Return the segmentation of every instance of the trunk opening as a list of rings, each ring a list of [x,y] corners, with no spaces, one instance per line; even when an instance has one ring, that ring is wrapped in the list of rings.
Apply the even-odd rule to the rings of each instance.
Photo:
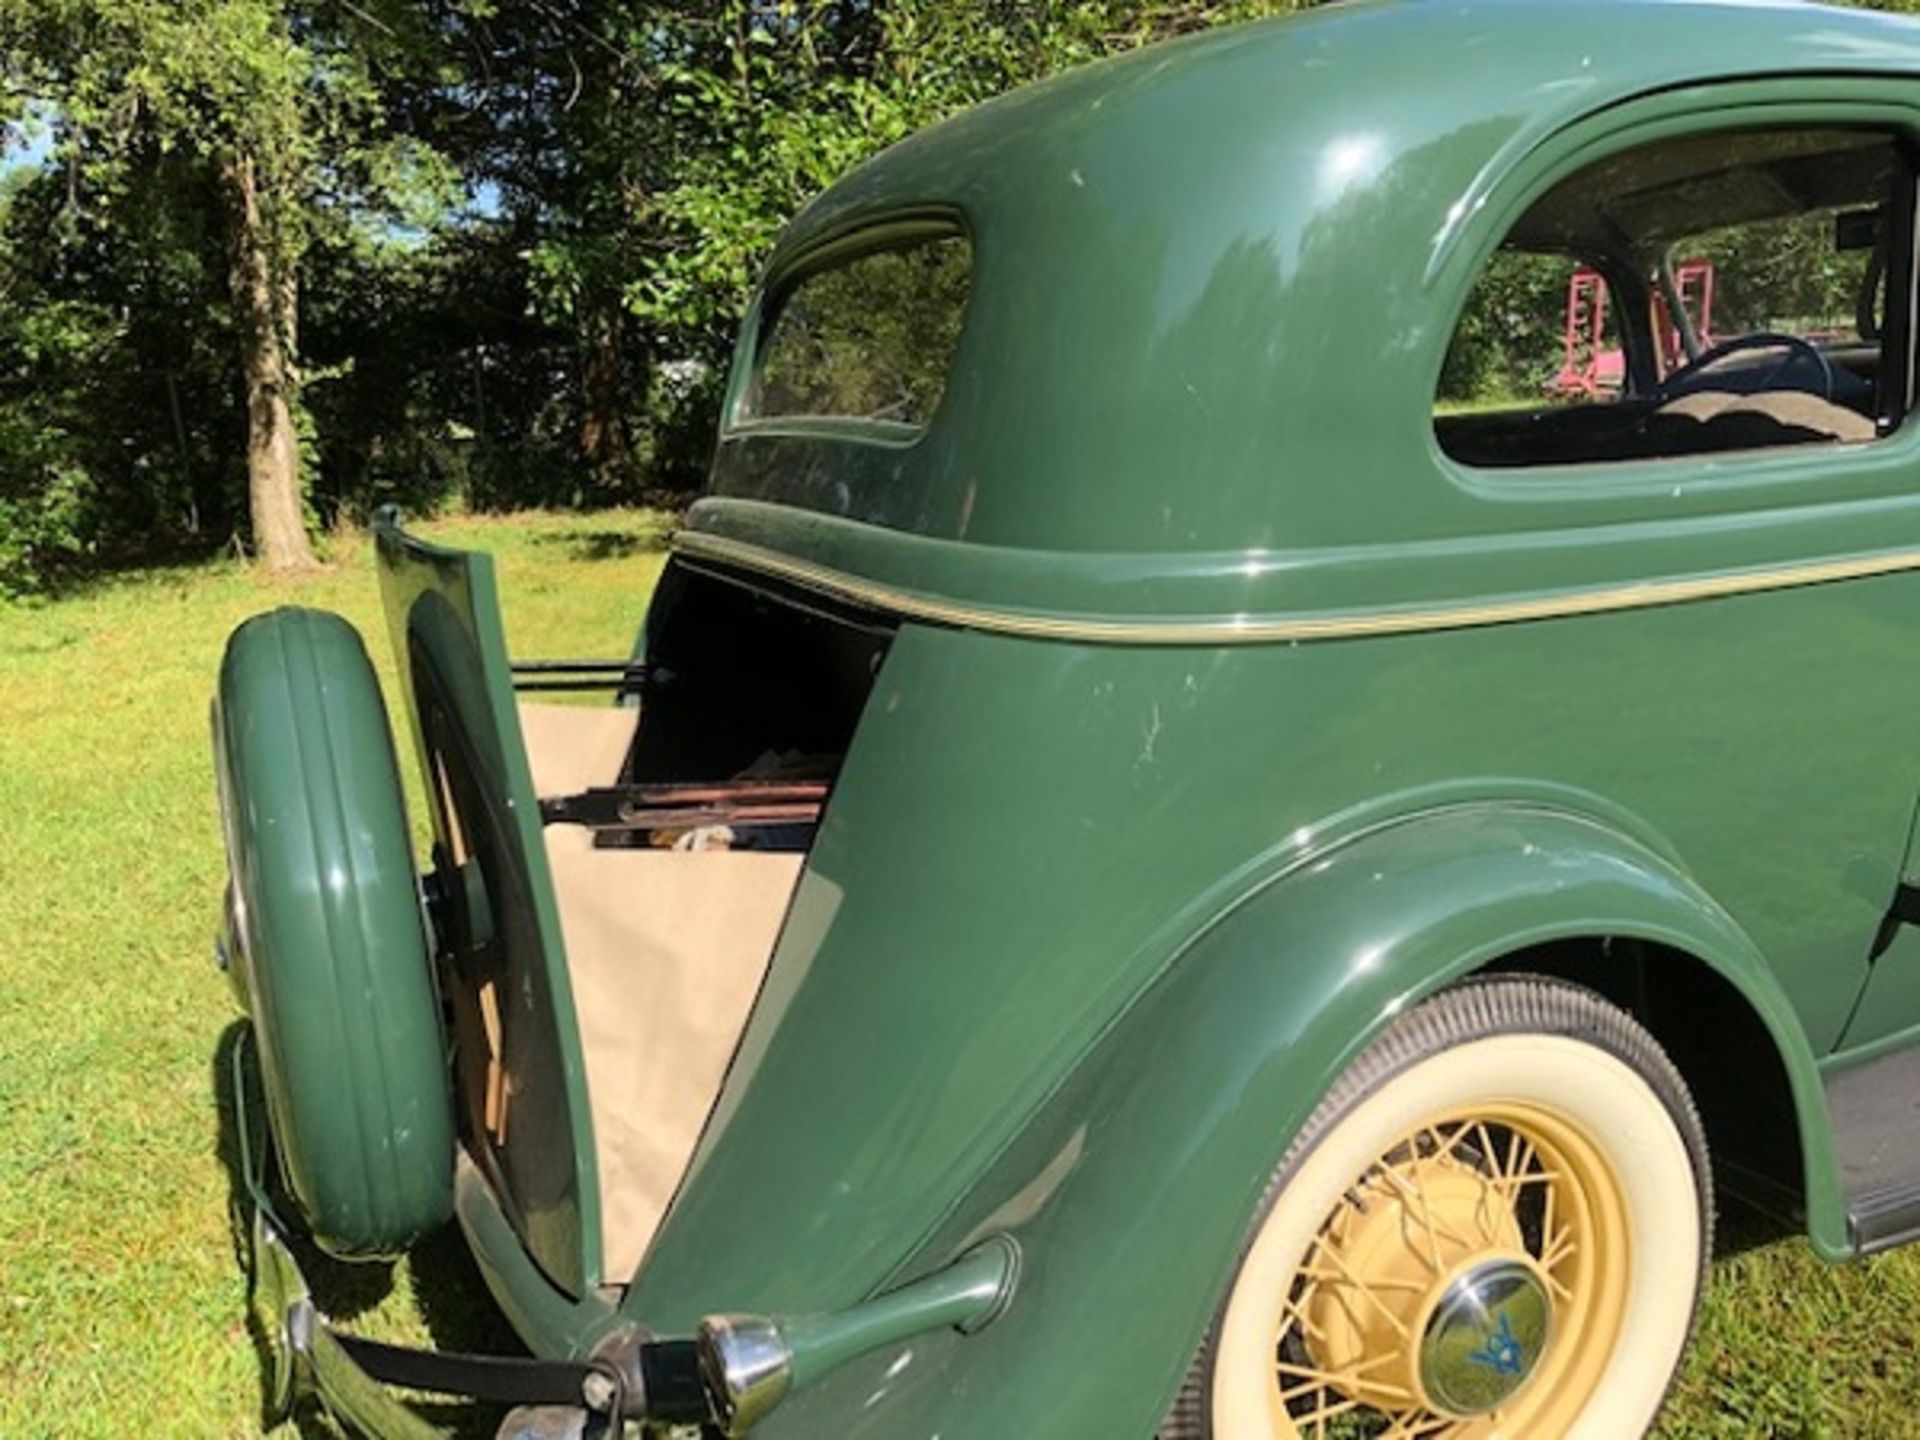
[[[645,665],[549,662],[518,666],[522,691],[597,685],[618,692],[619,705],[574,705],[520,701],[519,710],[560,917],[591,1105],[601,1202],[605,1277],[624,1283],[639,1265],[688,1169],[764,981],[791,898],[893,631],[883,619],[762,590],[676,562],[668,567],[649,613]],[[496,1064],[462,1077],[497,1146],[512,1145],[506,1080]]]

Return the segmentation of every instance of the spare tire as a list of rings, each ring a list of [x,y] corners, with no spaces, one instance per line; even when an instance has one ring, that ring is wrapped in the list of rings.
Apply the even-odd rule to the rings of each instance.
[[[287,607],[245,622],[229,639],[213,708],[213,739],[230,876],[226,950],[257,1034],[263,1088],[286,1185],[322,1246],[345,1259],[395,1254],[451,1215],[455,1140],[451,1091],[428,935],[391,734],[376,675],[357,631],[338,615]]]

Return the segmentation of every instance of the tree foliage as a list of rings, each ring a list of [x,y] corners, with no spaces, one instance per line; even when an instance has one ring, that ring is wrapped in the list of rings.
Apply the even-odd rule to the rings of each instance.
[[[784,219],[848,167],[921,125],[1036,76],[1186,29],[1292,8],[1292,0],[1081,0],[1046,6],[1023,0],[695,0],[0,0],[0,114],[15,137],[45,132],[44,152],[11,158],[0,200],[0,587],[34,586],[73,568],[159,547],[264,544],[258,491],[265,445],[315,528],[393,499],[412,505],[592,504],[693,487],[705,467],[730,337],[757,268]]]
[[[1299,0],[684,0],[0,0],[0,118],[16,141],[0,171],[0,588],[40,585],[70,569],[164,546],[267,548],[257,494],[262,474],[287,473],[306,529],[397,499],[411,506],[613,503],[693,487],[708,461],[724,364],[746,293],[779,227],[804,201],[860,160],[918,127],[1032,78],[1184,31],[1293,8]],[[1467,387],[1489,384],[1513,338],[1492,333]],[[1509,309],[1531,315],[1544,281],[1518,279]]]

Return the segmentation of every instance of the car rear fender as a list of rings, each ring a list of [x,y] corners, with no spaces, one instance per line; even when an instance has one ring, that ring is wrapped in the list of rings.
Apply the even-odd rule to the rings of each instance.
[[[1086,1435],[1151,1434],[1216,1306],[1266,1181],[1296,1132],[1336,1077],[1396,1015],[1458,978],[1526,947],[1573,937],[1633,937],[1689,954],[1715,969],[1747,1000],[1780,1051],[1802,1131],[1809,1227],[1823,1253],[1845,1253],[1846,1233],[1825,1106],[1809,1044],[1776,980],[1735,922],[1670,863],[1612,829],[1568,812],[1478,804],[1397,820],[1287,868],[1208,925],[1108,1030],[897,1279],[941,1265],[989,1233],[1013,1234],[1027,1257],[1020,1290],[1002,1321],[974,1338],[941,1337],[877,1354],[801,1397],[766,1433],[961,1436],[1053,1433],[1050,1422],[1070,1413]]]

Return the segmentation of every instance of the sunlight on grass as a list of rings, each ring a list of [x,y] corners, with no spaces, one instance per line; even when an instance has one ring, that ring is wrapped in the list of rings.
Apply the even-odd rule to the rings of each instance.
[[[237,1436],[258,1434],[258,1364],[245,1325],[244,1287],[230,1238],[213,1067],[236,1012],[209,955],[224,871],[209,772],[206,707],[225,635],[250,613],[288,603],[339,610],[363,630],[391,700],[396,692],[368,543],[342,544],[335,569],[299,582],[274,582],[227,563],[157,570],[116,578],[51,604],[0,608],[0,1091],[0,1436]],[[425,533],[498,556],[510,647],[516,655],[625,655],[662,562],[665,516],[628,512],[573,518],[534,516],[428,524]],[[431,1276],[406,1265],[332,1278],[364,1331],[424,1340],[423,1307],[439,1340],[499,1332],[455,1244],[430,1246]],[[415,769],[401,730],[403,769]]]
[[[362,628],[391,697],[393,673],[367,543],[347,539],[334,569],[302,582],[274,582],[224,563],[155,570],[110,581],[53,603],[0,609],[0,1040],[0,1436],[234,1437],[258,1434],[259,1373],[227,1220],[228,1183],[214,1073],[237,1018],[209,955],[223,872],[207,755],[206,703],[224,637],[246,615],[284,603],[338,609]],[[1920,1258],[1906,1253],[1835,1270],[1789,1239],[1719,1262],[1700,1334],[1660,1434],[1670,1440],[1912,1436],[1920,1365]],[[663,516],[627,512],[589,517],[527,516],[430,524],[427,534],[497,554],[515,655],[624,655],[662,562]],[[366,1333],[477,1348],[503,1343],[504,1333],[451,1234],[396,1268],[327,1266],[316,1277],[325,1305]]]

